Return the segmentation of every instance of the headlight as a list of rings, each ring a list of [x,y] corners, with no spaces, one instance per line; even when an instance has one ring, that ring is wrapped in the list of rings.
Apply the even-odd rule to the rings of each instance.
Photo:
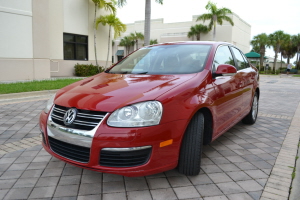
[[[111,115],[108,119],[107,123],[109,126],[118,127],[137,127],[150,126],[159,124],[162,114],[162,105],[160,102],[156,101],[149,101],[145,102],[139,103],[124,107],[113,112]]]
[[[52,106],[54,102],[54,99],[56,94],[55,94],[51,96],[47,102],[46,106],[44,110],[45,113],[48,113]]]

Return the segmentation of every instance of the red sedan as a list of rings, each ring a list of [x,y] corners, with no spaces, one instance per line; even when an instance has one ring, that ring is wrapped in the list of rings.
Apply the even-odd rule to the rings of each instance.
[[[231,44],[222,42],[178,42],[148,46],[140,49],[126,57],[114,66],[104,72],[77,82],[59,90],[48,102],[46,107],[40,116],[40,126],[43,138],[43,147],[52,155],[63,161],[82,168],[128,176],[144,176],[169,170],[177,167],[180,173],[187,175],[197,175],[200,171],[202,146],[213,141],[241,120],[247,124],[254,124],[256,120],[258,111],[259,87],[259,76],[256,68],[252,67],[242,52],[236,47]]]

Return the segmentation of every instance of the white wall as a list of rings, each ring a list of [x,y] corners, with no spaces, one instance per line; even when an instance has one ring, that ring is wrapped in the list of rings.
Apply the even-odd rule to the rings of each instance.
[[[89,3],[85,0],[64,0],[63,3],[63,11],[64,31],[66,33],[71,33],[84,35],[88,35],[88,31],[89,21],[88,22]]]
[[[33,56],[32,26],[32,0],[0,0],[0,22],[1,26],[0,33],[0,58],[32,58]]]

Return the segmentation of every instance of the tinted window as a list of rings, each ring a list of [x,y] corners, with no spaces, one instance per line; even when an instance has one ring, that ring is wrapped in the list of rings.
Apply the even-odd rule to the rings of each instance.
[[[237,62],[237,66],[235,66],[239,69],[238,70],[244,69],[248,67],[249,67],[249,65],[248,61],[244,59],[244,57],[239,50],[233,47],[232,48],[233,52],[235,56]]]
[[[164,45],[162,46],[146,47],[139,50],[130,55],[124,59],[108,72],[111,73],[119,73],[124,74],[128,73],[133,74],[182,74],[195,73],[200,71],[204,68],[208,55],[210,51],[211,47],[210,45]]]
[[[67,60],[88,60],[88,37],[86,36],[71,34],[64,33],[63,37],[64,43],[64,59]]]
[[[234,66],[235,65],[234,62],[232,55],[228,46],[222,46],[218,48],[216,53],[215,56],[213,64],[213,72],[216,71],[217,67],[221,64],[229,64]]]

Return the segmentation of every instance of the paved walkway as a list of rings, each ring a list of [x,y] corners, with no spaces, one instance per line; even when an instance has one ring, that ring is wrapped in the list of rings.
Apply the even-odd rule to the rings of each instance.
[[[206,200],[223,199],[237,200],[248,199],[288,199],[291,195],[291,200],[295,200],[290,193],[290,187],[292,183],[292,174],[294,170],[299,140],[300,130],[300,79],[296,78],[261,77],[261,92],[259,114],[256,124],[249,126],[239,123],[211,144],[204,147],[201,173],[197,176],[184,176],[173,170],[145,177],[131,178],[116,175],[99,173],[72,166],[54,158],[41,148],[38,123],[39,114],[44,107],[46,100],[53,91],[49,91],[31,96],[10,98],[9,95],[0,95],[0,199],[100,199],[104,200],[115,199],[141,200],[154,199],[202,199]],[[297,194],[296,187],[292,187],[292,194]]]

